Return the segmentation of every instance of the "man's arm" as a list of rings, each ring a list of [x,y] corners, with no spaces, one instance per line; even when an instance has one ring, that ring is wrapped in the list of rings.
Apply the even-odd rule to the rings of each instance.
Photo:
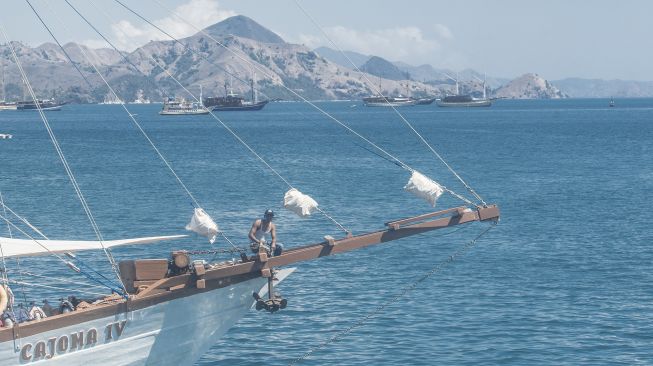
[[[256,232],[258,228],[259,224],[259,219],[258,219],[253,222],[253,223],[248,236],[251,241],[254,242],[259,242],[259,241],[256,237]]]
[[[271,229],[270,233],[271,237],[271,248],[273,251],[276,246],[276,226],[273,222],[271,225]]]

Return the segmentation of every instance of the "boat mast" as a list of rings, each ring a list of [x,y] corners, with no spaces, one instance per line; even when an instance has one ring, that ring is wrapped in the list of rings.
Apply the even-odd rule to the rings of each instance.
[[[1,91],[2,93],[0,101],[4,102],[6,100],[5,91],[5,64],[3,59],[0,59],[0,61],[2,64],[2,69],[1,71],[2,75],[1,79],[2,85]]]
[[[255,105],[257,102],[257,93],[255,88],[256,80],[255,82],[256,77],[256,73],[255,72],[252,74],[251,85],[251,89],[252,101]]]
[[[487,99],[486,90],[486,73],[484,73],[483,86],[483,99]]]

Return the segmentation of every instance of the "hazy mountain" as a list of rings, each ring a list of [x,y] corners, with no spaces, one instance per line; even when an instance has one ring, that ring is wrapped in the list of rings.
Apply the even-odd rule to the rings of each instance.
[[[380,57],[376,56],[372,56],[371,58],[360,67],[360,70],[368,73],[375,76],[391,80],[406,80],[410,79],[410,74],[406,72],[402,71],[396,66],[392,63]]]
[[[250,18],[242,15],[238,15],[229,18],[224,21],[215,24],[204,29],[205,32],[216,38],[223,38],[231,35],[254,40],[264,43],[286,43],[283,39],[275,33],[265,28]]]
[[[507,84],[494,91],[494,96],[499,98],[520,99],[553,99],[566,98],[567,96],[549,82],[536,74],[530,73],[521,76],[511,81]]]
[[[351,51],[345,51],[341,52],[327,47],[320,47],[314,50],[318,54],[328,60],[346,68],[355,69],[350,62],[352,62],[359,68],[369,60],[371,56]]]
[[[561,80],[553,81],[560,89],[571,97],[599,98],[622,97],[649,97],[653,96],[653,81],[638,81],[616,80],[584,79],[578,78],[569,78]]]
[[[287,43],[277,35],[244,16],[235,16],[204,29],[229,49],[223,48],[201,33],[180,40],[180,44],[173,41],[153,41],[126,55],[130,62],[125,62],[119,53],[109,49],[91,49],[81,46],[123,100],[133,100],[141,89],[145,97],[156,101],[165,96],[187,96],[170,76],[168,72],[194,93],[198,93],[201,84],[205,95],[223,95],[225,83],[231,85],[234,91],[241,94],[249,94],[254,64],[260,69],[256,73],[256,86],[262,98],[298,99],[295,95],[285,90],[282,85],[291,89],[308,99],[355,99],[375,93],[380,84],[383,94],[390,95],[402,94],[439,96],[455,93],[455,82],[440,78],[445,70],[438,70],[428,65],[411,68],[421,79],[405,82],[411,77],[406,64],[397,65],[378,57],[371,57],[360,66],[368,73],[357,72],[329,60],[303,46]],[[88,83],[81,77],[56,45],[48,43],[33,48],[17,42],[12,42],[40,98],[54,97],[71,102],[101,101],[107,97],[108,90],[74,43],[65,44],[64,48],[86,76]],[[509,97],[560,97],[561,93],[547,82],[530,76],[530,83],[512,84],[496,92]],[[6,100],[24,99],[24,87],[7,45],[0,45],[0,61],[4,64]],[[481,77],[474,70],[459,72],[461,93],[482,95],[482,82],[471,76]]]

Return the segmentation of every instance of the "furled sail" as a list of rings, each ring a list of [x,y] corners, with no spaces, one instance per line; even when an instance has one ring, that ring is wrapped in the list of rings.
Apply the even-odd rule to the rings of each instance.
[[[32,256],[43,255],[52,252],[58,253],[79,251],[84,250],[94,250],[103,249],[99,241],[56,240],[48,240],[18,239],[0,237],[0,244],[4,257]],[[186,235],[174,235],[170,236],[143,237],[139,238],[113,240],[101,241],[105,248],[127,245],[156,243],[160,241],[176,239],[186,237]]]
[[[427,177],[416,171],[413,171],[411,176],[404,188],[407,191],[429,202],[434,208],[438,198],[441,196],[444,191],[441,185]]]
[[[292,188],[285,193],[284,198],[284,207],[289,210],[293,212],[301,217],[305,217],[310,216],[313,212],[317,210],[318,204],[315,200],[308,195],[301,193],[298,189]]]
[[[188,225],[185,226],[186,230],[192,231],[200,235],[208,238],[211,245],[216,239],[217,235],[219,231],[217,224],[213,220],[202,208],[195,208],[193,216],[190,221]]]

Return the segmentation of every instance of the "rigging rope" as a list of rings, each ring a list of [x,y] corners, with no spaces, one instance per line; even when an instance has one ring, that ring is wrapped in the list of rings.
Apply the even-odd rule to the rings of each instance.
[[[61,291],[70,291],[70,289],[48,285],[34,283],[22,281],[12,280],[7,281],[10,283],[18,284],[26,286],[31,286],[35,287],[51,289]],[[77,288],[76,291],[79,292],[91,294],[96,296],[100,296],[104,297],[108,295],[105,293],[99,293],[81,289]],[[27,303],[27,299],[23,300]]]
[[[264,159],[248,144],[223,121],[209,109],[209,114],[225,128],[229,132],[260,161],[267,167],[291,189],[294,188],[286,178],[285,178]],[[166,160],[133,117],[130,112],[131,118],[147,139],[163,161],[164,161],[175,177],[198,207],[201,207]],[[201,105],[204,104],[192,93],[176,78],[155,58],[151,57],[154,62],[173,80],[197,102]],[[99,35],[116,50],[117,49],[110,40],[101,33],[97,28],[93,26],[87,18],[67,0],[65,0],[68,5]],[[322,210],[320,210],[323,214],[345,232],[350,232],[333,218],[327,214]],[[105,83],[115,96],[115,93],[104,77],[100,75]],[[122,100],[121,105],[127,110]],[[109,18],[108,14],[104,13],[105,17]],[[136,66],[130,63],[137,70]],[[100,10],[97,6],[96,9]]]
[[[199,208],[201,206],[173,168],[172,166],[160,151],[149,136],[144,130],[140,124],[126,106],[123,100],[120,99],[115,91],[111,86],[106,79],[84,51],[81,46],[78,45],[80,51],[84,56],[107,87],[115,98],[120,101],[121,106],[129,116],[129,117],[133,123],[145,138],[164,164],[169,170],[183,190],[185,191],[195,206]],[[67,4],[95,30],[100,36],[104,37],[84,16],[80,14],[76,8],[67,0],[65,0]],[[33,12],[37,13],[35,8]],[[47,28],[44,22],[43,25]],[[54,37],[51,32],[52,37]]]
[[[234,131],[212,111],[209,109],[209,114],[224,128],[230,133],[262,163],[287,185],[290,189],[294,189],[295,187],[275,169]],[[200,103],[195,95],[194,95],[176,78],[164,67],[157,60],[152,57],[152,58],[166,73],[171,78],[193,98]],[[331,216],[322,209],[318,208],[316,209],[342,230],[347,233],[351,232],[347,229]]]
[[[452,254],[445,260],[440,262],[434,267],[409,285],[405,287],[396,295],[379,305],[372,311],[348,327],[317,346],[311,348],[301,356],[289,363],[292,366],[306,359],[316,352],[340,340],[356,329],[364,326],[366,322],[378,315],[389,306],[395,303],[410,292],[414,290],[421,283],[425,281],[435,274],[439,272],[448,265],[455,261],[455,259],[467,253],[476,243],[479,239],[496,226],[496,222],[491,224],[477,236]]]
[[[82,192],[71,169],[54,133],[44,113],[28,78],[16,53],[14,46],[9,40],[4,28],[0,28],[6,41],[9,45],[13,57],[16,63],[22,78],[35,104],[46,129],[56,151],[82,206],[97,237],[101,246],[111,265],[113,271],[126,293],[125,287],[120,276],[116,261],[108,249],[104,246],[102,236],[98,226]]]
[[[406,125],[432,153],[436,156],[457,179],[463,184],[465,188],[485,206],[487,206],[486,202],[472,188],[444,159],[432,146],[413,126],[395,106],[389,105],[392,109]],[[360,69],[338,45],[331,39],[320,25],[316,21],[305,9],[300,3],[299,0],[294,0],[296,4],[299,8],[319,30],[322,34],[351,64],[355,69],[357,71],[362,74],[363,78],[370,84],[372,88],[388,102],[385,96],[382,95],[382,91],[375,86],[369,79],[366,73],[362,72]]]
[[[0,252],[2,268],[2,272],[1,276],[3,280],[8,280],[7,268],[2,243],[0,240]],[[0,205],[2,205],[3,211],[3,216],[7,216],[7,212],[2,193],[2,191],[0,191]],[[13,237],[11,226],[7,222],[7,227],[10,239],[11,238]]]
[[[69,61],[75,68],[82,77],[91,90],[93,89],[93,87],[87,78],[81,71],[78,66],[73,60],[65,49],[54,36],[48,27],[46,25],[46,29],[50,34],[62,51],[66,57]],[[37,13],[32,5],[29,0],[25,0],[30,7],[35,13],[38,18],[45,27],[45,24],[43,20],[38,13]]]
[[[282,83],[279,83],[278,85],[312,107],[331,120],[347,130],[347,131],[369,144],[376,149],[384,154],[403,168],[412,173],[414,169],[367,138],[359,133],[337,118]],[[273,76],[269,74],[261,67],[253,63],[224,44],[216,39],[204,30],[197,27],[177,13],[166,6],[158,0],[153,0],[159,5],[177,18],[197,31],[201,33],[248,65],[273,81],[275,80]],[[185,45],[149,20],[134,10],[130,8],[119,0],[113,0],[139,18],[158,30],[170,38],[177,43],[185,47]],[[449,189],[445,189],[457,198],[469,204],[474,205],[471,201],[456,193]],[[189,48],[193,52],[201,57],[202,55]]]
[[[248,82],[240,78],[237,74],[230,72],[227,68],[209,60],[206,56],[194,50],[189,46],[183,44],[176,38],[158,26],[148,20],[144,17],[121,2],[116,0],[117,3],[153,27],[157,29],[157,30],[173,40],[175,42],[179,44],[185,49],[187,49],[193,53],[197,55],[205,61],[220,69],[230,76],[236,79],[246,85],[248,84]],[[261,92],[266,98],[270,99],[268,96]],[[165,8],[165,6],[161,4],[160,5]]]
[[[8,206],[2,201],[1,196],[0,198],[0,205],[2,205],[5,216],[7,216],[6,212],[7,210],[13,215],[26,225],[31,229],[38,234],[44,239],[49,239],[46,235],[42,233],[39,229],[34,226],[26,219],[19,215]],[[11,236],[11,231],[9,226],[9,232]]]

